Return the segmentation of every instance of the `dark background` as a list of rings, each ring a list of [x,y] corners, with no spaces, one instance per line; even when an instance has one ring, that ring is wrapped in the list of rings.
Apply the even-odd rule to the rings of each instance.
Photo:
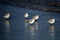
[[[32,9],[29,9],[28,7],[28,9],[24,7],[23,9],[21,6],[17,6],[9,4],[8,5],[6,4],[0,4],[0,40],[60,40],[60,13],[58,12],[46,11],[38,10],[34,9],[36,10]],[[30,15],[29,18],[31,18],[35,15],[39,15],[40,17],[38,20],[39,24],[39,28],[37,37],[34,36],[34,39],[28,39],[31,37],[27,36],[29,37],[26,36],[30,34],[29,33],[26,35],[25,32],[26,34],[25,29],[24,19],[25,21],[24,15],[27,11]],[[51,36],[48,35],[52,34],[48,31],[50,29],[48,28],[50,25],[47,21],[51,18],[57,19],[56,20],[56,22],[52,25],[54,25],[55,31],[53,34],[55,35],[53,39]],[[11,17],[10,18],[6,20],[3,18],[4,14],[7,14],[5,13],[10,13],[11,15]],[[9,28],[6,28],[8,27],[4,24],[6,24],[5,21],[8,21],[9,23]],[[6,3],[6,1],[2,1],[2,0],[0,1]],[[8,1],[11,3],[13,3],[13,1]],[[55,1],[60,1],[58,0],[52,0]],[[24,4],[24,1],[20,1],[23,2]],[[41,6],[44,7],[46,6]],[[54,5],[53,7],[55,7]],[[47,1],[48,0],[46,0],[46,1]],[[17,1],[17,3],[18,3],[18,2]],[[32,5],[32,4],[31,3],[31,5]],[[32,15],[32,16],[31,17],[31,15]],[[36,31],[36,33],[37,33],[37,32]],[[38,39],[35,39],[36,38]]]

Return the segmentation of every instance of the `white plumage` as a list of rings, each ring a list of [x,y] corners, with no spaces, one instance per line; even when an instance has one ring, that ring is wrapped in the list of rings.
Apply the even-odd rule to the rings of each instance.
[[[48,23],[53,24],[55,21],[55,19],[52,19],[48,20]]]
[[[10,17],[10,14],[8,13],[3,16],[3,17],[7,19],[8,18]]]
[[[35,15],[37,16],[33,16],[33,19],[37,20],[38,18],[39,20],[39,15]]]
[[[31,24],[32,24],[36,21],[34,19],[30,19],[29,22]]]
[[[28,18],[29,14],[27,13],[23,16],[26,18]]]

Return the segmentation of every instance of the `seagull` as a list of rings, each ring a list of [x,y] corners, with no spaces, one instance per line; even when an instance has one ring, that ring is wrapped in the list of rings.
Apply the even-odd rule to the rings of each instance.
[[[55,21],[55,19],[52,19],[48,20],[48,23],[53,24]]]
[[[24,17],[27,18],[28,18],[29,14],[27,13],[25,13]]]
[[[31,24],[32,24],[36,21],[34,19],[30,19],[29,22]]]
[[[33,19],[37,20],[38,18],[39,20],[39,15],[35,15],[34,17],[33,15]]]
[[[6,20],[7,19],[10,17],[10,13],[8,13],[3,16]]]

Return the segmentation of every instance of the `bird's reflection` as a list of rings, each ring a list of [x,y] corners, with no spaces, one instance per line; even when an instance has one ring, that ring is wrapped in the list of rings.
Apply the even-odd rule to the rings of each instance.
[[[29,26],[31,35],[35,35],[34,31],[35,32],[34,26]]]
[[[38,40],[38,36],[39,30],[39,24],[36,20],[34,24],[35,30],[35,40]]]
[[[34,26],[30,25],[29,28],[30,29],[29,32],[29,39],[34,40],[35,40],[35,30]]]
[[[28,24],[29,26],[28,21],[26,18],[25,23],[25,40],[27,40],[28,36]]]
[[[53,40],[54,40],[55,34],[55,29],[53,25],[50,25],[49,27],[49,31],[50,39]]]
[[[27,29],[28,25],[28,20],[25,20],[25,26]]]
[[[25,20],[25,33],[26,37],[25,35],[26,40],[29,38],[29,39],[33,40],[37,40],[38,39],[37,35],[38,37],[38,22],[33,23],[35,24],[29,24],[27,21],[29,20]]]
[[[39,23],[37,22],[36,21],[34,26],[36,31],[38,31],[38,29]]]
[[[4,28],[5,32],[10,32],[10,22],[8,20],[4,20],[4,25],[5,27]]]
[[[3,20],[4,26],[4,37],[3,35],[4,40],[9,40],[10,32],[10,24],[9,20],[4,20],[6,19]]]

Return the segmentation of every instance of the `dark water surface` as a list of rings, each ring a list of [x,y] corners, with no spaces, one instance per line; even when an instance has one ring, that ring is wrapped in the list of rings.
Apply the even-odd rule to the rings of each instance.
[[[32,10],[21,8],[7,5],[1,5],[0,3],[0,40],[60,40],[60,13],[46,12],[42,11]],[[29,14],[29,19],[33,17],[35,15],[39,15],[40,16],[37,22],[38,22],[38,26],[37,24],[38,29],[36,30],[37,29],[31,30],[31,28],[27,27],[26,29],[26,24],[27,26],[30,24],[25,23],[25,20],[24,15],[27,11],[30,15]],[[48,21],[51,17],[52,18],[56,19],[55,24],[54,22],[53,27],[51,30],[50,25],[48,22]],[[8,19],[7,20],[3,19],[3,15],[7,13],[10,13],[11,15],[12,16]],[[34,27],[32,28],[37,28],[34,26],[37,26],[33,24]],[[52,31],[54,32],[51,32]]]

